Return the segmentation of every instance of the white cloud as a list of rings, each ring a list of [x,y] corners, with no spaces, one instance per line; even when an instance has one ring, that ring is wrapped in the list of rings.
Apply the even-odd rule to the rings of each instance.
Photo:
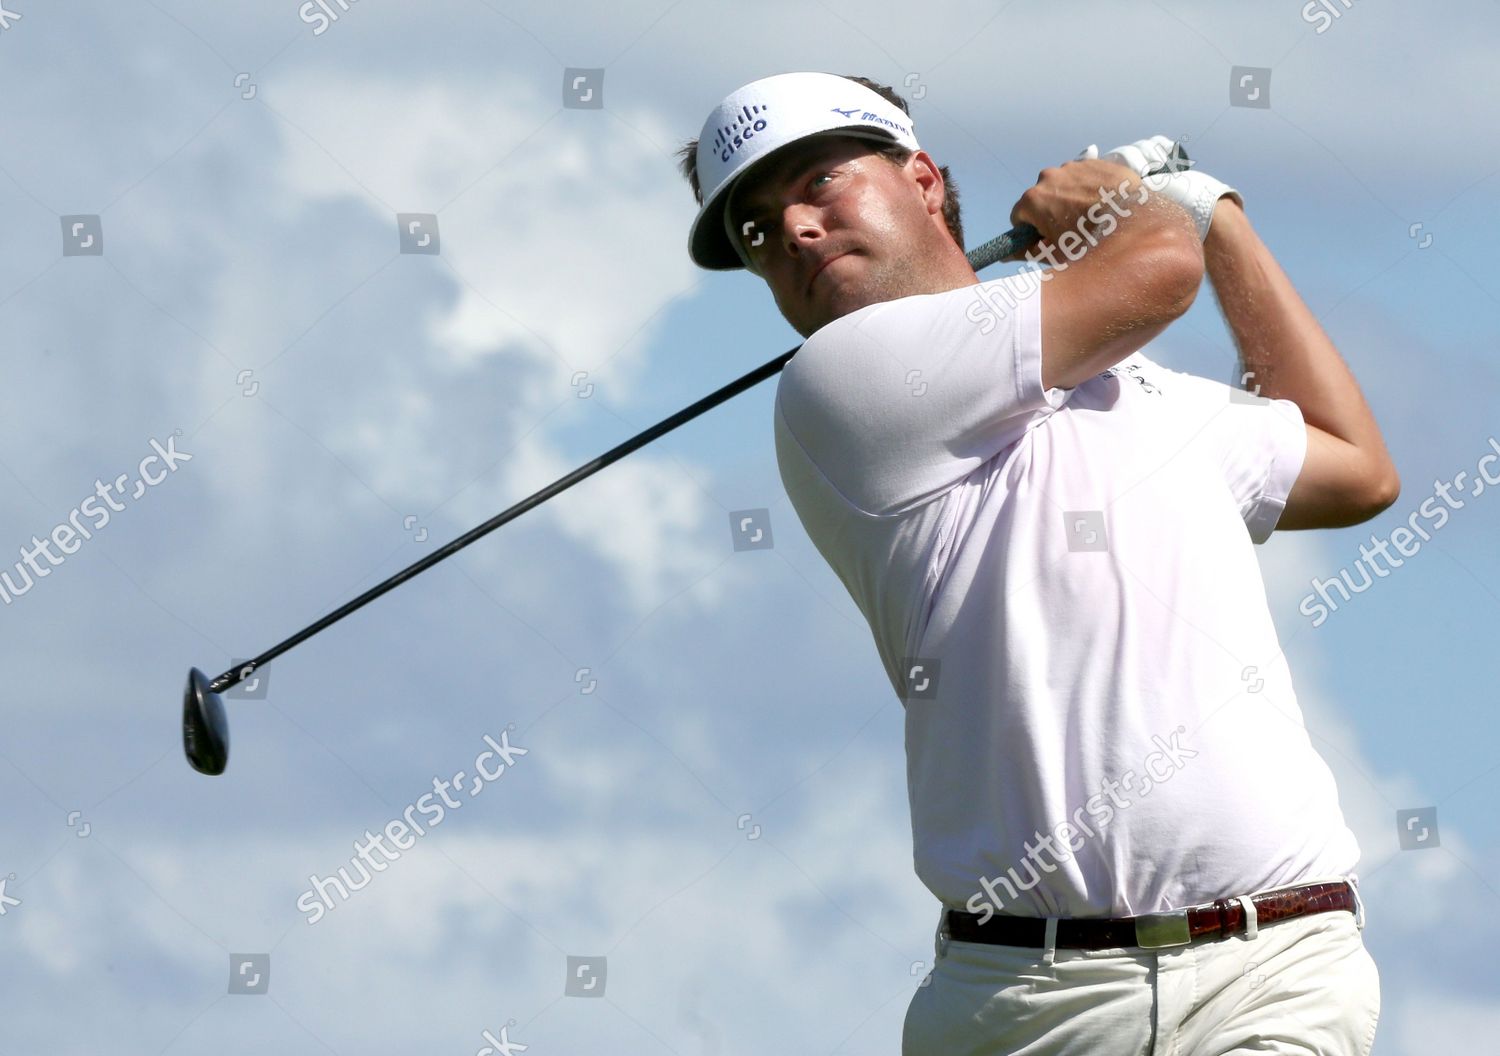
[[[643,342],[636,332],[671,298],[691,288],[700,274],[684,252],[692,198],[662,146],[680,138],[646,107],[621,107],[621,114],[564,110],[531,79],[497,72],[485,79],[454,78],[415,87],[407,79],[373,73],[332,75],[308,68],[282,80],[269,103],[281,110],[285,99],[318,98],[328,102],[296,120],[324,149],[397,212],[441,212],[442,255],[472,287],[459,285],[456,305],[433,317],[429,330],[435,347],[459,362],[517,342],[558,373],[556,396],[567,392],[572,370],[610,367],[609,379],[626,394]],[[284,178],[289,190],[312,200],[353,197],[394,228],[394,219],[297,132],[287,130]]]
[[[676,236],[686,230],[691,200],[673,166],[649,141],[672,139],[650,112],[628,112],[628,123],[601,113],[569,112],[528,138],[558,106],[527,79],[497,73],[484,81],[451,80],[414,89],[406,80],[379,74],[333,75],[305,69],[280,80],[272,105],[283,99],[317,98],[328,102],[297,117],[298,123],[369,188],[400,211],[431,211],[470,188],[440,215],[443,258],[461,278],[436,265],[433,274],[452,285],[452,301],[425,307],[426,375],[493,386],[504,435],[485,438],[501,460],[501,492],[519,498],[576,468],[537,433],[520,435],[559,403],[592,386],[599,406],[629,402],[657,307],[692,285],[696,274]],[[614,568],[635,606],[653,606],[710,570],[729,549],[715,506],[692,481],[707,474],[700,466],[690,475],[671,460],[637,453],[590,480],[588,503],[554,500],[536,513]],[[379,493],[443,502],[454,482],[431,471],[449,456],[430,439],[454,410],[412,391],[424,378],[402,369],[412,379],[405,391],[385,392],[380,413],[331,424],[325,442],[370,469],[363,475]],[[313,201],[350,196],[394,227],[394,221],[298,133],[287,131],[282,176],[288,192]],[[496,512],[491,490],[472,489],[448,505],[448,515],[477,523]],[[714,576],[690,594],[709,607],[723,596],[725,576]],[[477,362],[505,350],[505,373],[475,374]]]
[[[677,600],[691,600],[711,609],[750,577],[745,570],[725,561],[732,553],[727,517],[674,461],[637,452],[588,479],[586,498],[560,496],[545,507],[546,514],[566,537],[587,547],[613,566],[637,607],[652,609],[688,588]],[[506,491],[517,495],[530,493],[575,468],[550,449],[526,437],[506,458]]]
[[[811,825],[775,848],[745,839],[727,819],[704,826],[667,826],[655,818],[628,825],[510,826],[504,811],[454,816],[312,926],[292,906],[313,872],[326,877],[348,862],[356,832],[316,824],[291,834],[241,834],[232,841],[139,839],[118,849],[135,874],[73,854],[56,858],[20,909],[19,957],[44,966],[60,988],[88,985],[106,963],[129,961],[146,971],[169,972],[192,987],[184,1005],[157,1008],[142,1029],[172,1033],[223,988],[228,966],[223,950],[173,913],[171,906],[236,952],[271,952],[271,993],[307,1031],[342,1050],[381,1051],[395,1039],[466,1037],[514,1018],[526,1025],[511,1036],[537,1044],[569,1037],[594,1052],[617,1036],[623,1020],[581,1002],[549,1007],[561,995],[566,954],[609,956],[609,1000],[681,1052],[688,1039],[715,1035],[770,1044],[792,1023],[820,1033],[818,1052],[833,1048],[883,998],[916,984],[908,963],[929,956],[929,904],[910,874],[904,827],[890,825],[887,781],[860,782],[861,768],[852,759],[840,777],[842,797],[823,800]],[[109,1017],[130,1015],[128,992],[103,987],[94,991],[94,1012]],[[803,868],[824,888],[857,889],[864,904],[832,905],[802,876]],[[222,1031],[229,1008],[210,1009],[199,1030]],[[54,1014],[37,1005],[14,1012],[13,1029],[25,1032],[27,1017]],[[868,929],[850,923],[873,906],[888,914]],[[886,1041],[897,1030],[904,1001],[885,1011]],[[349,1009],[381,1009],[380,1017],[350,1016]],[[653,789],[635,786],[645,806]]]

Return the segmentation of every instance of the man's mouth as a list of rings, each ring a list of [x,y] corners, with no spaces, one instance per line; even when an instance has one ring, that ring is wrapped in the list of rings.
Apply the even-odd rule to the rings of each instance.
[[[835,254],[824,259],[815,270],[809,278],[807,286],[808,293],[810,292],[813,284],[819,274],[835,260],[853,251],[849,251],[844,253]]]

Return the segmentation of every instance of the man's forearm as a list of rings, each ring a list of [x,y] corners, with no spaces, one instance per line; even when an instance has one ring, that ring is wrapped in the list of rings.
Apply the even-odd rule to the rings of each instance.
[[[1380,461],[1390,462],[1379,428],[1349,369],[1241,209],[1229,196],[1219,199],[1204,247],[1206,269],[1224,317],[1234,337],[1242,365],[1243,387],[1264,396],[1290,399],[1298,405],[1306,421],[1351,444]]]

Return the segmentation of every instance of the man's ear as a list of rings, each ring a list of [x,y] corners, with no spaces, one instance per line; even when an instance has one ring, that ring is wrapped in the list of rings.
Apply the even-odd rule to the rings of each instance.
[[[922,191],[929,213],[940,213],[945,199],[945,184],[935,160],[924,150],[918,150],[908,160],[908,166]]]

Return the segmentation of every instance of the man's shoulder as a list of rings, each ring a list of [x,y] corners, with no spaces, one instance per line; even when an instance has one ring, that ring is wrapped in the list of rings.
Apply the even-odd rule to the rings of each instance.
[[[871,303],[852,310],[828,322],[808,336],[807,342],[825,343],[859,334],[875,326],[887,326],[938,308],[933,299],[945,297],[955,291],[945,291],[937,294],[912,294]]]
[[[973,329],[986,322],[977,316],[995,298],[993,292],[999,283],[1009,290],[1011,277],[984,281],[938,292],[913,294],[872,303],[853,310],[828,322],[808,336],[793,362],[811,347],[820,354],[826,349],[879,347],[956,335],[955,327]],[[979,333],[987,333],[992,326],[986,325]]]

